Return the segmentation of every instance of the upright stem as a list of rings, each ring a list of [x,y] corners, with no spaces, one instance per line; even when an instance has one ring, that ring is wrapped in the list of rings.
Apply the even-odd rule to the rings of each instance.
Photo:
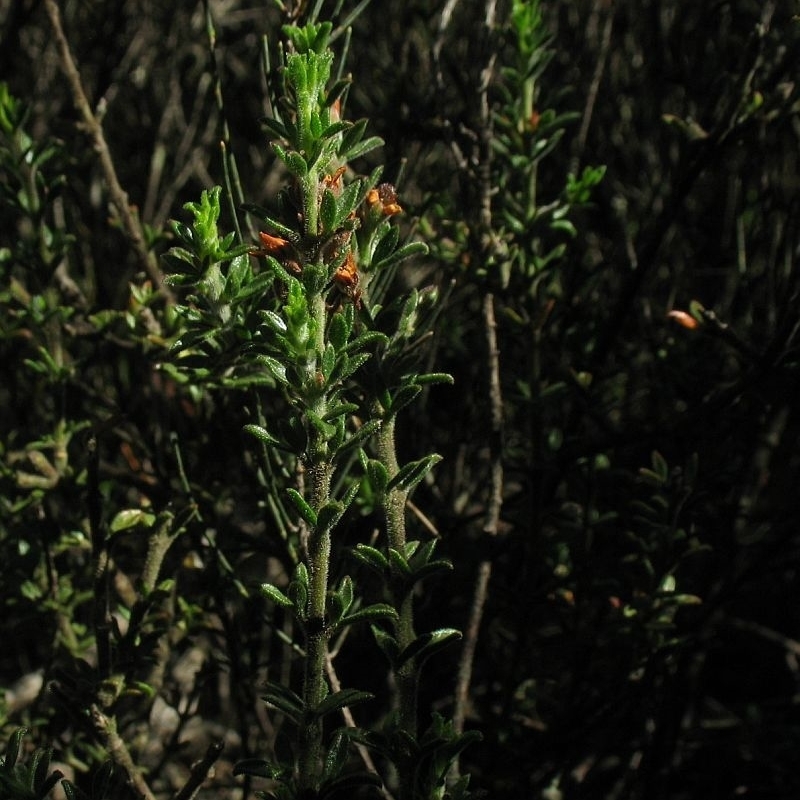
[[[323,728],[315,710],[327,694],[325,676],[328,647],[328,632],[325,620],[330,564],[331,542],[330,527],[315,526],[310,533],[308,545],[309,595],[308,619],[306,626],[306,653],[303,698],[306,715],[300,726],[298,737],[299,752],[298,763],[299,770],[298,781],[301,789],[317,789],[319,784],[322,758]],[[308,469],[311,488],[311,505],[316,512],[330,500],[332,466],[322,434],[315,431],[309,449],[311,463]],[[308,300],[310,315],[316,324],[317,338],[315,346],[318,354],[324,350],[325,301],[323,295],[316,295]],[[322,393],[312,398],[309,404],[312,411],[321,418],[327,410],[327,395]]]
[[[407,498],[407,492],[398,488],[394,488],[385,495],[384,502],[384,510],[386,518],[388,544],[391,548],[402,552],[406,542],[405,509]],[[389,480],[393,479],[399,471],[399,466],[396,453],[395,434],[395,416],[391,415],[383,421],[378,435],[377,444],[379,458],[387,469]]]
[[[417,701],[419,678],[419,671],[414,659],[409,659],[397,669],[395,676],[397,690],[395,699],[399,730],[416,739],[418,726],[417,713]],[[395,635],[400,652],[415,639],[413,608],[413,589],[401,575],[394,575],[391,584],[394,605],[399,617],[395,625]],[[405,510],[408,492],[395,487],[384,496],[384,510],[386,521],[388,546],[403,554],[406,542]],[[383,421],[377,439],[378,455],[387,470],[389,480],[393,479],[399,470],[395,439],[395,416],[391,415]],[[413,778],[414,764],[398,762],[397,766],[400,774],[400,798],[411,798],[413,794]]]

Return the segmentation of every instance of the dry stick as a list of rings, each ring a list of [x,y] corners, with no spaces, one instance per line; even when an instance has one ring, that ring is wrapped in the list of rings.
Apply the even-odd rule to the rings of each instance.
[[[155,796],[145,780],[141,772],[134,763],[126,744],[117,731],[115,720],[105,715],[97,705],[92,705],[90,710],[92,723],[95,729],[100,735],[113,761],[121,766],[126,772],[133,787],[144,800],[156,800]]]
[[[612,3],[603,28],[598,58],[592,78],[577,140],[572,171],[577,174],[579,161],[585,147],[589,129],[601,82],[610,49],[611,38],[615,9],[615,5]],[[593,14],[599,14],[598,3],[594,7]]]
[[[83,126],[90,136],[98,156],[112,202],[120,218],[124,231],[132,245],[143,268],[153,281],[166,295],[167,291],[162,284],[162,278],[155,256],[148,250],[142,226],[131,206],[127,194],[119,183],[114,165],[103,131],[101,123],[93,112],[82,85],[81,77],[69,47],[63,28],[59,9],[55,0],[45,0],[45,6],[52,28],[61,66],[70,86],[74,105],[83,120]]]
[[[192,765],[189,778],[184,786],[173,796],[172,800],[192,800],[197,793],[208,776],[214,764],[222,753],[224,746],[223,741],[219,740],[209,745],[203,758]]]
[[[497,536],[502,505],[503,471],[502,454],[503,419],[502,398],[493,293],[486,293],[483,303],[483,313],[487,340],[491,426],[490,452],[491,460],[490,496],[484,524],[484,532],[491,536]],[[475,653],[492,570],[492,562],[486,558],[479,565],[470,613],[458,668],[454,697],[453,727],[457,734],[463,733]],[[491,183],[491,113],[488,100],[488,89],[494,69],[496,54],[489,43],[490,53],[481,76],[480,97],[481,187],[479,219],[482,247],[491,248],[494,241],[492,234]],[[496,14],[496,0],[486,0],[486,33],[491,34]],[[449,777],[454,780],[459,777],[459,763],[454,761]]]
[[[433,58],[436,68],[435,77],[437,89],[444,89],[444,80],[441,65],[441,53],[445,43],[446,31],[450,24],[453,13],[459,1],[460,0],[447,0],[440,16],[437,38],[433,46]]]
[[[335,654],[329,651],[326,658],[326,670],[332,693],[335,693],[341,690],[341,684],[333,662]],[[380,775],[371,757],[369,750],[362,744],[356,742],[356,749],[367,770],[376,775]],[[355,730],[358,726],[349,707],[344,705],[341,711],[346,727]],[[384,786],[380,791],[386,800],[394,800],[392,794]]]
[[[489,293],[484,299],[483,309],[488,349],[492,441],[491,490],[483,531],[490,536],[497,536],[502,506],[503,468],[501,448],[503,425],[502,399],[493,294]],[[453,721],[455,732],[463,733],[475,652],[492,570],[492,562],[486,558],[479,565],[468,624],[466,629],[456,682]]]

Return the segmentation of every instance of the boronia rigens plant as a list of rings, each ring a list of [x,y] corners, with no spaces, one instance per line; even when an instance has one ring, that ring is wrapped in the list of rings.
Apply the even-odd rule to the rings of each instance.
[[[218,186],[186,206],[192,219],[173,223],[178,244],[165,255],[169,283],[183,296],[177,306],[182,330],[166,369],[182,382],[215,386],[218,391],[245,392],[248,421],[244,426],[257,462],[265,509],[295,567],[287,585],[261,584],[260,593],[276,608],[292,616],[297,637],[290,645],[303,663],[296,682],[268,682],[262,694],[267,704],[291,723],[292,739],[289,759],[249,758],[236,765],[238,773],[272,780],[269,797],[324,798],[366,792],[405,800],[469,796],[467,777],[447,787],[448,767],[476,734],[456,735],[445,716],[422,719],[417,698],[423,662],[461,636],[452,628],[421,631],[414,604],[424,580],[453,566],[435,553],[436,540],[415,538],[407,524],[407,497],[440,459],[435,453],[401,464],[395,443],[405,423],[404,411],[427,385],[451,381],[448,375],[423,371],[419,357],[435,319],[437,294],[433,289],[393,295],[392,278],[400,262],[427,252],[422,242],[401,243],[396,220],[402,209],[394,186],[381,180],[381,168],[360,176],[352,163],[383,143],[367,133],[367,120],[344,120],[348,81],[335,78],[330,22],[285,27],[278,67],[271,71],[271,115],[263,122],[275,157],[285,169],[286,183],[270,208],[239,204],[259,225],[253,240],[219,230],[223,192]],[[376,669],[388,664],[392,708],[370,727],[358,728],[349,709],[375,701],[371,693],[342,685],[331,666],[332,642],[342,642],[342,631],[356,625],[371,628]],[[346,550],[337,545],[356,507],[377,512],[383,521],[381,535]],[[379,577],[380,595],[366,596],[351,573],[362,573]],[[362,753],[362,766],[356,766],[355,751]]]

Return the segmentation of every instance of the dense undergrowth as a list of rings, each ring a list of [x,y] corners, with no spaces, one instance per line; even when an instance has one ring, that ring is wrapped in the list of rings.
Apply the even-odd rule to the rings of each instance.
[[[793,758],[800,742],[797,494],[800,372],[798,9],[787,3],[602,2],[370,3],[99,3],[10,0],[0,36],[0,527],[2,798],[362,797],[659,798],[794,797],[800,788]]]

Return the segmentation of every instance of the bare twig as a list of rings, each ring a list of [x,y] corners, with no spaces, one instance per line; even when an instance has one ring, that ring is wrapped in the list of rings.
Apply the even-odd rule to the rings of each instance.
[[[576,142],[574,159],[573,172],[577,173],[578,163],[585,147],[591,121],[610,47],[615,8],[615,3],[608,4],[597,2],[592,14],[600,14],[600,6],[608,5],[609,9],[602,32],[598,56],[588,93],[579,131]]]
[[[221,754],[224,746],[223,741],[214,741],[207,749],[205,754],[202,759],[192,765],[190,776],[185,785],[173,796],[173,800],[192,800],[208,776],[214,764]]]
[[[491,471],[490,497],[483,531],[493,536],[497,535],[502,505],[503,471],[502,456],[504,418],[503,417],[503,401],[500,379],[499,350],[497,342],[494,303],[494,296],[490,293],[485,296],[483,305],[489,372],[489,392],[491,420],[491,437],[490,448],[492,460]]]
[[[502,451],[503,411],[493,294],[487,293],[482,301],[487,344],[491,429],[489,446],[491,457],[490,494],[483,530],[492,537],[497,534],[502,504],[503,472]],[[496,0],[486,0],[487,49],[486,61],[480,75],[479,94],[479,134],[480,146],[479,181],[479,215],[480,247],[490,252],[495,242],[492,230],[491,142],[492,126],[488,92],[495,66],[496,51],[490,44],[496,16]],[[453,726],[456,733],[463,733],[467,710],[474,658],[493,564],[487,559],[480,563],[458,668],[454,696]],[[450,774],[451,780],[459,776],[459,762],[454,761]]]
[[[406,506],[431,535],[438,539],[442,538],[434,523],[424,514],[425,513],[408,498],[406,501]]]
[[[499,352],[497,344],[493,294],[486,294],[483,307],[487,340],[489,375],[489,392],[491,408],[491,476],[490,495],[484,523],[484,532],[491,536],[497,536],[503,499],[502,493],[503,487],[502,435],[503,430],[502,395],[500,381]],[[472,667],[492,570],[492,562],[487,559],[480,563],[476,579],[469,619],[464,635],[464,642],[458,668],[454,704],[453,725],[457,733],[463,732],[468,702],[468,697],[472,676]]]
[[[441,64],[441,54],[445,43],[446,31],[450,24],[453,13],[459,1],[460,0],[447,0],[440,15],[437,37],[432,49],[433,59],[436,68],[435,73],[436,87],[440,90],[444,88],[444,79]]]
[[[155,796],[138,767],[134,763],[126,744],[117,731],[116,723],[114,719],[105,715],[97,705],[91,705],[91,719],[95,729],[102,739],[113,761],[125,770],[132,786],[144,800],[156,800]]]
[[[175,517],[172,513],[166,511],[159,514],[149,536],[147,554],[140,581],[146,595],[155,589],[165,556],[175,539],[178,531],[173,530],[172,524]]]
[[[81,118],[83,126],[91,139],[107,184],[111,201],[118,214],[124,231],[134,249],[141,266],[156,285],[166,292],[162,284],[162,277],[154,254],[148,250],[142,225],[129,202],[128,196],[119,182],[113,160],[100,121],[93,111],[83,88],[81,77],[64,32],[59,9],[56,0],[45,0],[45,6],[51,25],[62,71],[66,76],[72,95],[73,103]]]
[[[326,672],[331,689],[334,693],[341,690],[341,683],[338,678],[333,661],[333,654],[329,652],[326,658]],[[356,743],[356,748],[367,770],[377,775],[379,774],[367,748],[360,743]],[[356,728],[357,724],[348,706],[342,707],[342,714],[345,724],[348,728]],[[382,792],[386,800],[393,800],[392,796],[384,786]]]

